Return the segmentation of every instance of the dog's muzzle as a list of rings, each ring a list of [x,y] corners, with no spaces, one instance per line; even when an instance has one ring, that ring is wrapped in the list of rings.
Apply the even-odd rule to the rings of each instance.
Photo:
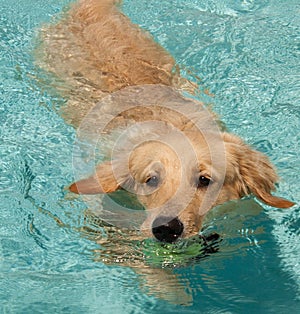
[[[176,241],[181,235],[183,233],[184,227],[182,223],[177,217],[175,218],[168,217],[164,216],[159,216],[153,221],[152,226],[152,232],[156,239],[162,242],[172,243]]]

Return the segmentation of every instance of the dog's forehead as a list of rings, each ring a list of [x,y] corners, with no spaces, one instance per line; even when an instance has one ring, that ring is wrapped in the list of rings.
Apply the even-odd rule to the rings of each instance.
[[[221,132],[192,131],[186,133],[191,142],[195,153],[197,157],[197,163],[196,167],[198,172],[206,174],[211,177],[218,181],[222,179],[225,174],[227,166],[226,165],[226,152],[224,143]]]
[[[129,161],[129,168],[137,172],[141,172],[145,170],[149,172],[154,171],[159,173],[164,169],[167,173],[175,175],[179,173],[189,176],[195,173],[198,173],[202,170],[210,171],[210,163],[211,165],[209,154],[201,150],[202,154],[198,154],[193,148],[192,146],[187,149],[183,146],[180,145],[180,141],[177,141],[177,148],[164,141],[148,141],[132,151]]]
[[[225,146],[220,134],[211,133],[207,133],[199,131],[182,132],[177,130],[173,130],[165,134],[160,135],[155,139],[143,141],[140,145],[136,145],[132,151],[132,155],[136,157],[140,155],[146,155],[150,158],[156,157],[175,158],[175,156],[178,158],[194,165],[201,163],[212,163],[213,156],[224,153],[225,151]]]

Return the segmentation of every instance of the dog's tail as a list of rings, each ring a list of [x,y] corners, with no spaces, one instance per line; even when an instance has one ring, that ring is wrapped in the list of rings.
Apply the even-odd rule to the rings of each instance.
[[[82,0],[73,6],[73,10],[71,11],[74,18],[78,21],[84,21],[84,22],[89,24],[90,23],[96,22],[98,20],[104,15],[111,11],[116,9],[116,6],[120,4],[123,0]]]

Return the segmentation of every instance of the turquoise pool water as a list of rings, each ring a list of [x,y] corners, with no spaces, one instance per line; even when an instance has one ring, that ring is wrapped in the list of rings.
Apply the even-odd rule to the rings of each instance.
[[[218,252],[209,254],[203,253],[200,257],[178,266],[172,270],[177,276],[170,289],[181,290],[183,285],[190,300],[186,306],[175,304],[157,296],[158,289],[164,291],[166,283],[162,276],[156,281],[147,281],[147,276],[141,275],[117,260],[113,240],[104,253],[113,258],[113,265],[104,264],[99,254],[99,246],[96,242],[102,229],[95,224],[84,220],[85,204],[79,200],[69,199],[63,188],[73,180],[72,154],[75,131],[62,120],[55,110],[64,100],[49,94],[36,80],[38,70],[34,65],[31,53],[38,27],[58,14],[68,1],[58,0],[29,0],[7,1],[0,0],[0,216],[0,313],[296,313],[300,311],[300,223],[299,204],[288,210],[278,210],[258,205],[251,199],[228,205],[236,210],[206,224],[206,229],[221,234],[222,241],[217,242]],[[278,187],[278,194],[299,203],[300,197],[299,190],[299,117],[300,79],[299,56],[300,6],[297,0],[254,0],[234,1],[208,0],[166,1],[126,0],[122,9],[137,23],[152,33],[156,40],[171,52],[187,77],[198,82],[203,90],[208,90],[214,96],[200,96],[205,102],[213,103],[215,111],[221,115],[228,128],[268,155],[276,166],[282,179]],[[131,259],[142,252],[131,246]],[[112,238],[120,236],[112,231]]]

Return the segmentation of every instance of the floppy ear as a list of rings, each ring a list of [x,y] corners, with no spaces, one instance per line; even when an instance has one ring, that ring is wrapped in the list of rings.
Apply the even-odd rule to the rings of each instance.
[[[95,194],[110,193],[115,191],[120,187],[114,176],[112,167],[111,162],[105,162],[96,167],[96,171],[94,174],[86,179],[80,180],[72,184],[69,188],[70,191],[77,194]]]
[[[227,162],[231,163],[232,167],[236,168],[236,173],[237,181],[235,184],[241,197],[252,193],[263,202],[271,206],[279,208],[288,208],[296,204],[286,199],[271,195],[271,191],[275,191],[275,184],[278,180],[277,175],[272,165],[267,157],[263,154],[250,148],[249,146],[243,143],[241,139],[228,133],[224,133],[224,139],[226,148]]]

